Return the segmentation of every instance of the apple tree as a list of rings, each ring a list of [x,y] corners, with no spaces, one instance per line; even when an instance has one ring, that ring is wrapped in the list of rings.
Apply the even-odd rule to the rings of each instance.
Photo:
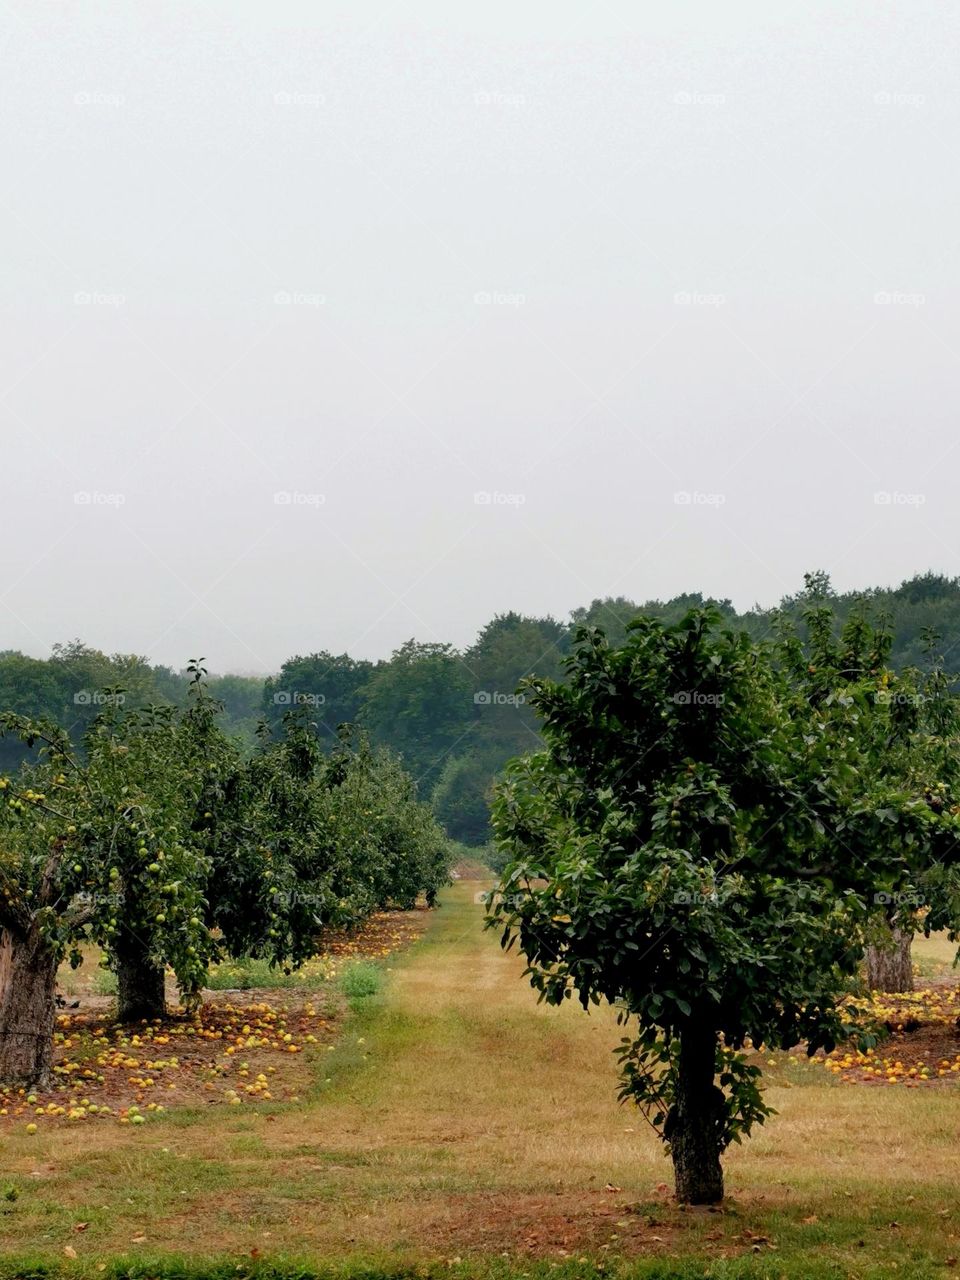
[[[850,740],[814,715],[768,650],[722,627],[717,612],[693,609],[675,626],[643,618],[630,624],[624,644],[612,648],[598,629],[580,629],[565,683],[534,679],[527,693],[540,718],[545,750],[511,764],[494,806],[495,841],[508,860],[488,912],[506,947],[518,940],[533,987],[551,1004],[576,997],[585,1009],[607,1000],[634,1033],[622,1043],[622,1096],[637,1100],[670,1150],[679,1200],[694,1204],[723,1198],[722,1152],[770,1114],[760,1089],[760,1069],[745,1053],[751,1045],[831,1047],[852,1027],[853,1010],[844,997],[862,954],[863,924],[884,875],[905,876],[918,846],[956,844],[958,819],[935,811],[901,782],[878,775]]]
[[[163,1012],[163,964],[170,963],[187,997],[198,992],[211,946],[202,913],[208,864],[189,831],[191,771],[180,753],[172,710],[121,713],[107,706],[85,735],[82,755],[75,752],[67,734],[53,725],[5,716],[2,728],[42,751],[38,762],[11,778],[0,779],[3,802],[0,820],[0,1078],[42,1083],[49,1075],[57,966],[67,954],[78,965],[82,941],[98,942],[118,971],[121,1017],[154,1016]]]
[[[840,625],[824,574],[808,574],[799,601],[800,630],[788,614],[778,619],[777,657],[800,704],[798,715],[813,719],[820,732],[856,745],[861,774],[898,788],[935,814],[960,814],[960,707],[953,693],[955,678],[946,674],[934,634],[924,635],[925,667],[894,671],[887,665],[893,638],[884,618],[872,619],[868,600],[862,600]],[[918,839],[903,861],[891,860],[873,894],[873,913],[865,931],[865,969],[868,988],[889,992],[913,990],[911,943],[916,930],[945,929],[955,936],[960,926],[960,889],[954,853],[941,827],[939,839]]]

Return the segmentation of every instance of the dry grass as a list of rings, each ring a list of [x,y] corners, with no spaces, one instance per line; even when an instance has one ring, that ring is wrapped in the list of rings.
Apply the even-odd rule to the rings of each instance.
[[[20,1198],[0,1204],[0,1250],[61,1253],[68,1246],[89,1262],[118,1253],[270,1254],[403,1260],[480,1255],[655,1254],[820,1256],[862,1275],[862,1265],[906,1260],[914,1270],[960,1253],[960,1199],[955,1176],[960,1094],[954,1087],[913,1093],[838,1086],[821,1068],[779,1057],[768,1096],[780,1114],[726,1161],[730,1203],[725,1214],[683,1214],[668,1199],[669,1166],[640,1116],[615,1102],[616,1071],[611,1049],[621,1035],[610,1014],[540,1008],[520,976],[521,962],[480,929],[481,909],[472,902],[476,885],[462,881],[451,891],[423,940],[396,963],[386,996],[365,1002],[335,1052],[313,1056],[314,1088],[300,1105],[170,1112],[137,1130],[75,1127],[29,1137],[18,1128],[6,1142],[5,1164]]]
[[[950,943],[945,933],[938,933],[926,938],[919,934],[914,940],[912,950],[914,966],[922,976],[944,980],[955,981],[958,975],[953,963],[957,952],[957,943]]]

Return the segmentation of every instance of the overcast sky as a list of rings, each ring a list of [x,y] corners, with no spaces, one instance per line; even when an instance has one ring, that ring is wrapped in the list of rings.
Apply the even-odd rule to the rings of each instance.
[[[161,5],[0,1],[0,231],[0,491],[5,529],[0,556],[0,646],[41,655],[68,637],[174,664],[203,653],[214,670],[274,670],[289,654],[322,648],[383,657],[410,635],[465,644],[496,611],[565,614],[596,596],[666,597],[689,589],[768,605],[799,586],[804,569],[827,567],[839,588],[892,583],[925,568],[960,573],[958,389],[960,382],[959,9],[945,2],[533,0],[460,5],[444,0],[167,0]]]

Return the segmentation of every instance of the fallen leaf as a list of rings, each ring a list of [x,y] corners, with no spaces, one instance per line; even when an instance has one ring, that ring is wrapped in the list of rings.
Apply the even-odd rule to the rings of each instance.
[[[622,1191],[622,1187],[613,1184],[608,1182],[605,1187],[605,1191],[609,1193],[616,1193]]]
[[[819,1220],[817,1215],[814,1214],[809,1216],[802,1219],[802,1224],[809,1225],[817,1223]]]
[[[145,1242],[147,1238],[145,1234],[140,1234],[132,1237],[132,1243],[140,1243]]]
[[[77,1251],[73,1247],[68,1245],[64,1247],[63,1252],[66,1256],[72,1259],[76,1259],[78,1256]]]
[[[76,1233],[80,1233],[86,1231],[90,1224],[85,1221],[74,1224],[73,1231]]]

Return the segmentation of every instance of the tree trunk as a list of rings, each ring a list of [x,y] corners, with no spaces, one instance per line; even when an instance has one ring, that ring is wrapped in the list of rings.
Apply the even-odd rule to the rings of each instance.
[[[165,1017],[165,976],[163,966],[157,964],[150,954],[149,947],[138,938],[128,934],[118,945],[115,961],[115,967],[117,979],[118,1017],[121,1022],[133,1022],[158,1019]]]
[[[675,1101],[668,1118],[665,1134],[669,1141],[675,1176],[676,1197],[679,1202],[696,1205],[717,1203],[723,1199],[723,1176],[720,1161],[722,1124],[724,1101],[721,1091],[714,1085],[717,1037],[713,1029],[691,1024],[681,1032]]]
[[[56,988],[57,957],[38,928],[33,927],[24,937],[4,929],[0,935],[0,1081],[47,1088],[52,1080],[53,1038],[56,1014],[55,994]]]
[[[913,932],[895,925],[888,925],[889,939],[884,939],[882,945],[871,945],[866,948],[866,980],[869,989],[887,993],[914,991],[914,980],[911,953]]]

